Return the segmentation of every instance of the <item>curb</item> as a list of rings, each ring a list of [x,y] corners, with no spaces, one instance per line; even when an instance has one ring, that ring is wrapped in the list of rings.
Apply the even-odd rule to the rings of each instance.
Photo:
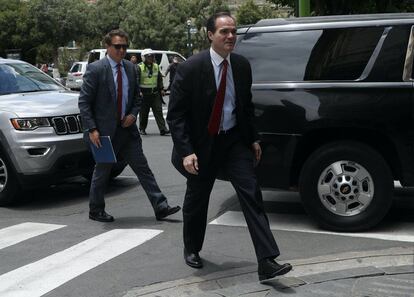
[[[287,276],[259,284],[257,274],[257,265],[216,272],[199,277],[192,276],[182,279],[157,283],[146,286],[134,288],[128,291],[123,297],[157,297],[212,296],[237,296],[252,293],[263,293],[265,297],[273,289],[279,290],[314,284],[355,278],[402,274],[414,274],[414,250],[400,247],[382,250],[359,252],[352,252],[302,259],[298,259],[290,261],[294,268]]]

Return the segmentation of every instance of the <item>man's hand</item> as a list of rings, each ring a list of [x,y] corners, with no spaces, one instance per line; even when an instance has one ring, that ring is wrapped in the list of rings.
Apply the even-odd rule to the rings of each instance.
[[[183,158],[183,165],[185,169],[185,170],[191,174],[198,175],[198,171],[199,169],[198,164],[198,160],[196,155],[194,153]]]
[[[89,136],[90,140],[97,148],[101,147],[101,144],[99,136],[100,136],[99,131],[95,129],[91,132],[89,132]]]
[[[124,128],[126,128],[130,126],[136,122],[136,117],[131,114],[127,114],[129,115],[124,116],[123,120],[122,118],[121,126]]]
[[[160,91],[161,96],[165,96],[165,91],[163,90]]]
[[[258,142],[254,142],[252,145],[252,149],[255,157],[255,166],[257,166],[257,165],[260,161],[262,152],[260,144]]]

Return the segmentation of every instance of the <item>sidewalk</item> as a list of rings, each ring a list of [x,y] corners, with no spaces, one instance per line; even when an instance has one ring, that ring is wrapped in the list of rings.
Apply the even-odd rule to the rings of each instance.
[[[257,266],[252,266],[217,272],[201,277],[190,277],[183,279],[158,283],[143,287],[133,288],[122,297],[182,297],[187,296],[206,297],[233,296],[256,297],[291,295],[303,297],[404,297],[414,297],[414,246],[412,249],[406,248],[394,248],[383,250],[344,253],[289,261],[293,266],[293,270],[285,276],[262,283],[258,283]]]

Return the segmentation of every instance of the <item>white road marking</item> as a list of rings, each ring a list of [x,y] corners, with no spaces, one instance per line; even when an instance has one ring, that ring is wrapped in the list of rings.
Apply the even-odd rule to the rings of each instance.
[[[393,241],[414,242],[414,223],[401,223],[395,228],[388,228],[387,230],[383,230],[371,232],[355,233],[340,233],[320,230],[313,224],[307,216],[303,215],[270,214],[268,216],[271,230],[292,231],[310,233],[325,234],[343,236],[366,238]],[[241,227],[247,227],[244,217],[242,212],[230,211],[225,213],[208,224],[217,225],[221,225]]]
[[[18,243],[37,236],[65,227],[65,225],[47,224],[41,223],[37,223],[27,222],[1,229],[0,230],[0,249],[2,249],[14,245]]]
[[[148,120],[155,120],[155,118],[153,114],[152,109],[149,113]],[[167,109],[163,109],[163,115],[165,119],[166,116],[168,111]]]
[[[67,249],[49,256],[38,261],[16,269],[0,276],[0,296],[5,297],[36,297],[41,296],[95,267],[147,241],[161,233],[161,230],[139,229],[115,229],[86,240]]]

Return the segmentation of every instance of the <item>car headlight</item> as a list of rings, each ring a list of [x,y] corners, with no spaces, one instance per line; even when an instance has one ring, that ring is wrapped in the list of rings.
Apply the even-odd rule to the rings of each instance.
[[[51,126],[49,120],[46,118],[14,118],[16,119],[11,119],[11,122],[13,126],[16,130],[33,130],[38,128],[39,127],[46,127]]]

